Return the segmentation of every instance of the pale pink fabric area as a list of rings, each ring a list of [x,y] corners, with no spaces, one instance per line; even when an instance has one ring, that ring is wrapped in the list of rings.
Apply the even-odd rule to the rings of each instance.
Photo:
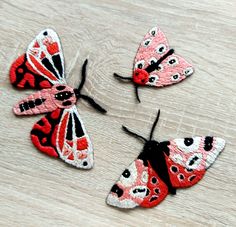
[[[156,70],[150,73],[149,78],[153,77],[152,82],[147,82],[146,85],[160,87],[177,83],[189,76],[193,73],[193,69],[192,65],[188,63],[185,59],[176,54],[172,54],[160,64],[160,70]],[[170,48],[167,40],[163,32],[158,28],[154,27],[147,33],[141,43],[134,61],[134,69],[136,69],[140,63],[143,65],[142,68],[146,68],[150,63],[152,61],[157,61],[161,57],[168,52]],[[174,57],[177,62],[175,65],[168,64],[168,61],[172,59]],[[162,47],[162,52],[158,51]],[[188,73],[184,71],[188,68]],[[145,45],[149,42],[149,43],[146,47]]]
[[[186,168],[197,170],[199,171],[207,169],[215,160],[219,154],[223,149],[225,145],[225,141],[222,139],[217,137],[213,137],[213,141],[212,148],[209,152],[204,149],[204,143],[205,137],[193,137],[194,141],[194,143],[190,146],[185,146],[183,141],[185,140],[183,139],[177,139],[170,141],[170,145],[168,146],[170,150],[170,154],[169,157],[175,162],[185,167]],[[198,157],[198,158],[194,165],[190,166],[189,163],[194,157]]]
[[[55,99],[55,95],[60,92],[55,88],[59,85],[54,85],[52,88],[44,89],[33,94],[24,99],[23,99],[19,102],[13,107],[13,112],[17,115],[31,115],[45,113],[51,112],[58,108],[69,108],[73,106],[76,102],[76,98],[74,94],[74,92],[72,88],[66,85],[63,91],[68,91],[72,93],[74,95],[65,101],[71,101],[71,105],[65,106],[62,105],[63,101],[62,101]],[[36,105],[35,107],[29,109],[22,112],[21,113],[20,106],[20,105],[26,102],[30,102],[31,101],[35,103],[35,99],[36,100],[39,99],[41,100],[44,99],[46,100],[40,105]]]
[[[126,179],[122,179],[122,175],[117,183],[117,185],[123,190],[123,194],[119,199],[120,201],[125,200],[132,200],[134,203],[139,204],[143,201],[143,197],[136,196],[132,195],[132,191],[136,188],[140,188],[141,187],[146,188],[147,183],[148,179],[148,167],[145,167],[142,160],[136,159],[128,168],[131,174],[130,178],[129,176],[129,181],[131,182],[126,182]],[[145,182],[144,179],[144,174],[145,176]]]

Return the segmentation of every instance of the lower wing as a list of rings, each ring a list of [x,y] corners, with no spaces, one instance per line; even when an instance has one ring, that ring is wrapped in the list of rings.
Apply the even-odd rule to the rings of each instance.
[[[31,134],[31,138],[34,145],[41,151],[51,156],[61,158],[65,162],[69,164],[78,168],[89,169],[93,167],[93,152],[92,145],[77,110],[76,106],[73,106],[69,109],[57,109],[51,113],[49,113],[34,125]]]

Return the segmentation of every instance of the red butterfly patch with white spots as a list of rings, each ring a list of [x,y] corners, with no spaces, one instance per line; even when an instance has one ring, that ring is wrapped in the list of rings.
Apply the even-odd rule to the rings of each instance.
[[[85,82],[86,76],[87,59],[84,63],[82,69],[82,78],[80,86],[74,89],[67,85],[65,80],[64,63],[63,54],[59,38],[55,31],[47,29],[39,33],[36,37],[30,44],[25,54],[16,59],[10,69],[10,80],[13,85],[18,88],[33,88],[41,90],[24,99],[14,106],[13,111],[16,115],[31,115],[45,113],[48,114],[35,124],[31,132],[31,139],[34,145],[41,151],[51,156],[60,158],[65,162],[78,168],[89,169],[93,167],[93,152],[92,145],[75,105],[77,101],[81,98],[89,102],[94,108],[103,113],[107,112],[91,98],[85,95],[81,94],[81,90]]]
[[[133,74],[132,78],[128,77],[122,77],[115,73],[114,76],[119,79],[127,80],[131,80],[135,86],[136,96],[139,102],[138,89],[139,86],[150,86],[161,87],[169,85],[175,84],[185,79],[194,73],[193,66],[180,56],[175,54],[173,49],[170,48],[167,40],[163,32],[158,28],[154,27],[145,35],[142,41],[138,50],[134,61],[134,65]]]
[[[123,128],[127,133],[140,139],[144,142],[144,146],[143,150],[135,161],[126,169],[124,171],[117,182],[113,186],[107,198],[107,204],[121,208],[133,208],[139,206],[149,208],[157,205],[164,200],[168,194],[176,194],[176,189],[190,187],[194,185],[200,181],[209,167],[210,167],[223,149],[225,145],[225,141],[221,138],[208,136],[204,137],[196,137],[180,139],[176,139],[159,143],[153,139],[153,132],[156,126],[160,114],[160,110],[154,123],[148,140],[145,138],[129,130],[123,126]]]

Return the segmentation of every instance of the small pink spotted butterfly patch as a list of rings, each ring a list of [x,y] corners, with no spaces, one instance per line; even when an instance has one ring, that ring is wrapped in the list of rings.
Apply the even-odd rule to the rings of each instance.
[[[193,74],[194,71],[193,66],[180,56],[174,53],[174,49],[171,49],[165,36],[163,32],[158,27],[154,27],[145,35],[139,47],[134,61],[133,76],[131,77],[122,77],[115,73],[114,72],[114,76],[119,79],[132,81],[134,83],[137,100],[140,102],[138,91],[138,86],[148,86],[161,87],[178,83]]]
[[[31,139],[33,144],[42,152],[52,157],[56,157],[61,159],[65,162],[75,167],[85,169],[89,169],[93,167],[93,151],[92,144],[77,110],[76,104],[79,99],[83,99],[91,104],[94,108],[103,113],[107,112],[91,98],[81,93],[84,84],[86,79],[86,72],[87,60],[85,60],[82,69],[82,79],[78,88],[72,88],[66,84],[64,66],[64,59],[60,41],[56,32],[51,29],[45,29],[37,35],[28,47],[26,53],[17,58],[10,68],[10,80],[14,87],[24,89],[31,88],[40,90],[23,99],[13,107],[13,112],[17,115],[33,115],[47,113],[44,117],[35,124],[31,132]]]
[[[145,144],[142,151],[134,162],[132,162],[130,166],[124,170],[117,182],[113,185],[107,199],[107,204],[121,208],[134,208],[138,206],[148,208],[156,206],[165,199],[168,194],[176,194],[176,189],[190,187],[198,183],[203,177],[207,170],[214,162],[217,157],[223,149],[225,145],[225,141],[218,137],[205,136],[199,137],[190,137],[182,139],[174,139],[169,141],[159,142],[153,139],[153,133],[159,118],[160,110],[152,127],[149,139],[135,133],[123,126],[124,131],[140,140]]]

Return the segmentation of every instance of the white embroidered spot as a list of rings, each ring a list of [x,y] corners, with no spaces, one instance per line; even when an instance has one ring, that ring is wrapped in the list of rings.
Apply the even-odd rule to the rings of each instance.
[[[143,181],[141,182],[147,183],[148,181],[148,175],[147,171],[144,171],[142,174],[141,180]]]
[[[149,38],[143,41],[143,46],[146,47],[147,47],[151,44],[152,40]]]
[[[146,196],[147,188],[146,186],[136,186],[132,188],[131,188],[129,192],[129,193],[131,196],[136,198],[136,197],[140,198],[144,198]]]
[[[133,208],[137,206],[139,205],[132,200],[130,199],[125,199],[121,200],[116,196],[114,196],[114,195],[110,193],[107,198],[106,200],[107,204],[117,207],[122,208]]]
[[[167,63],[169,66],[176,66],[179,62],[177,57],[173,56],[172,56],[168,58]]]
[[[157,82],[159,79],[158,75],[154,74],[150,75],[148,83],[148,85],[155,86],[156,86]]]
[[[141,61],[137,61],[135,64],[135,68],[137,69],[137,68],[141,69],[144,68],[145,64],[145,61],[143,60],[139,60]]]
[[[150,35],[155,36],[156,36],[157,32],[157,27],[153,27],[149,32]]]
[[[175,82],[179,80],[180,78],[180,74],[178,73],[174,73],[176,74],[171,75],[171,81],[174,81]]]
[[[187,153],[194,152],[198,150],[201,142],[201,137],[196,137],[192,138],[178,139],[176,139],[174,141],[179,149],[180,150],[185,153]]]
[[[187,67],[187,68],[183,70],[183,74],[186,76],[188,76],[192,75],[194,71],[192,67]]]
[[[158,60],[154,57],[153,57],[149,59],[149,64],[152,65],[150,64],[155,64],[157,61]]]
[[[156,51],[158,54],[162,54],[165,53],[167,48],[165,44],[159,44],[156,49]]]

